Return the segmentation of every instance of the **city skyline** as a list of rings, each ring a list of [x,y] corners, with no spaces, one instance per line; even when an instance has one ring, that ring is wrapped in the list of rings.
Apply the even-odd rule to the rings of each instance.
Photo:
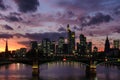
[[[48,51],[47,53],[57,53],[54,51],[58,51],[58,53],[62,51],[62,55],[64,53],[63,50],[66,50],[67,52],[65,53],[75,53],[77,50],[77,52],[81,52],[81,49],[83,53],[90,53],[94,52],[95,47],[97,50],[95,51],[99,52],[97,51],[101,52],[101,51],[105,52],[109,52],[111,48],[112,49],[119,49],[120,47],[120,40],[117,39],[112,41],[112,45],[110,44],[108,36],[106,36],[105,45],[104,43],[104,48],[103,50],[99,50],[99,48],[94,45],[93,47],[93,42],[87,40],[87,38],[84,34],[80,33],[82,34],[79,34],[79,38],[78,40],[80,41],[75,41],[75,32],[70,29],[70,25],[68,24],[66,28],[66,33],[67,37],[59,36],[58,36],[59,38],[55,40],[52,39],[51,41],[51,39],[46,37],[38,41],[30,41],[29,44],[29,49],[28,47],[26,48],[22,47],[18,49],[14,50],[9,50],[8,40],[6,40],[5,45],[4,51],[7,53],[7,52],[12,51],[16,51],[22,49],[22,48],[27,50],[29,51],[34,48],[37,49],[43,49],[43,53],[44,53],[44,49]],[[89,52],[86,51],[88,50]],[[66,48],[65,46],[66,44]],[[48,49],[50,50],[47,50]],[[68,48],[68,51],[67,50]]]
[[[82,33],[87,37],[87,41],[91,41],[93,44],[93,46],[97,46],[99,50],[99,51],[104,50],[104,46],[106,37],[107,35],[109,37],[111,48],[114,40],[119,39],[120,41],[120,5],[120,1],[118,0],[96,0],[73,0],[62,0],[64,1],[58,0],[1,0],[0,3],[0,51],[5,51],[5,45],[6,39],[8,40],[9,50],[14,50],[18,49],[22,47],[28,47],[30,42],[30,41],[34,40],[39,41],[43,39],[44,38],[49,38],[53,40],[57,39],[61,36],[65,37],[66,39],[66,28],[67,24],[70,24],[71,30],[75,32],[76,36],[76,40],[78,43],[79,39],[79,35]]]

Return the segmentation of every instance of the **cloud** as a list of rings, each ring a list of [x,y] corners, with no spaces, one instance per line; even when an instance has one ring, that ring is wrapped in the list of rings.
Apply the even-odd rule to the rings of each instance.
[[[45,38],[48,38],[52,40],[56,40],[60,37],[63,36],[61,37],[66,37],[66,33],[64,32],[60,33],[54,32],[48,32],[44,33],[35,33],[29,34],[31,33],[26,33],[25,37],[31,39],[39,41]]]
[[[5,10],[6,8],[3,2],[3,0],[0,0],[0,10]]]
[[[66,11],[65,15],[67,16],[65,17],[71,18],[75,16],[74,12],[70,10],[68,10],[69,11]]]
[[[74,25],[73,30],[80,31],[82,29],[77,26],[75,26]]]
[[[37,6],[39,6],[39,1],[37,0],[15,0],[15,1],[19,8],[19,11],[26,13],[27,12],[33,12],[37,10]]]
[[[1,33],[0,36],[0,38],[5,38],[10,39],[8,38],[13,38],[13,35],[11,34],[5,33]]]
[[[10,12],[10,15],[15,16],[20,16],[21,14],[17,12]]]
[[[8,15],[9,16],[5,16],[6,21],[14,22],[18,22],[24,20],[22,18],[18,16]]]
[[[30,45],[30,41],[21,41],[16,43],[24,45],[27,47],[31,46]]]
[[[6,24],[6,25],[1,26],[7,30],[14,30],[12,27]]]
[[[58,32],[66,32],[66,29],[62,27],[61,26],[58,30]]]
[[[80,19],[81,23],[82,26],[86,26],[97,25],[103,23],[109,22],[114,19],[110,16],[111,15],[101,13],[97,13],[93,16],[87,16],[83,17]]]
[[[110,32],[116,33],[120,33],[120,26],[118,25],[116,26],[110,26],[110,28],[108,28],[112,31]]]
[[[81,12],[83,11],[87,12],[85,11],[92,11],[98,9],[103,9],[104,7],[102,4],[102,3],[107,1],[103,0],[58,0],[56,3],[57,6],[62,7],[67,10],[69,9],[70,10],[80,10]]]
[[[117,6],[114,10],[115,14],[119,15],[120,13],[120,6]]]

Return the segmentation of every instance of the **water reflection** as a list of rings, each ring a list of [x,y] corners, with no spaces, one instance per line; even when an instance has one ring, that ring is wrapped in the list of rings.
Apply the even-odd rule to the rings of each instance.
[[[14,63],[16,64],[12,64],[1,66],[0,67],[0,80],[24,80],[28,79],[26,80],[30,79],[31,75],[31,73],[30,73],[32,68],[30,67],[32,66],[28,66],[24,64]]]
[[[85,71],[86,70],[86,66],[80,63],[72,62],[53,62],[55,63],[51,63],[40,65],[40,69],[39,67],[40,72],[39,76],[32,76],[32,66],[24,64],[17,63],[6,65],[0,66],[0,80],[119,80],[120,72],[120,67],[115,66],[111,65],[101,65],[97,67],[97,74],[93,75],[92,73],[92,75]]]

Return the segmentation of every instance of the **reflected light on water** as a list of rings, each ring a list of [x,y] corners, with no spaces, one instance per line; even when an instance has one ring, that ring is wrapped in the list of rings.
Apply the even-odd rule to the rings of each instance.
[[[17,63],[6,65],[0,66],[0,80],[113,80],[119,80],[120,72],[120,68],[117,66],[111,66],[101,65],[97,67],[97,74],[95,75],[87,76],[85,70],[86,70],[86,66],[83,64],[75,62],[69,62],[65,61],[67,62],[54,62],[41,65],[40,66],[40,70],[39,79],[38,79],[38,75],[37,77],[32,76],[32,66],[24,64]]]

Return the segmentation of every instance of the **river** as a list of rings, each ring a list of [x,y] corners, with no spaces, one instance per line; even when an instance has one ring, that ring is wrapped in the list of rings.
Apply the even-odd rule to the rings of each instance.
[[[85,73],[86,67],[86,66],[80,63],[74,62],[54,62],[52,63],[48,63],[41,65],[40,66],[39,71],[40,69],[39,79],[37,78],[32,76],[32,66],[24,64],[19,63],[15,63],[7,65],[1,65],[0,68],[0,80],[120,80],[120,67],[115,66],[111,65],[107,65],[103,64],[104,65],[99,65],[97,68],[97,74],[94,76],[86,76],[86,71]]]

